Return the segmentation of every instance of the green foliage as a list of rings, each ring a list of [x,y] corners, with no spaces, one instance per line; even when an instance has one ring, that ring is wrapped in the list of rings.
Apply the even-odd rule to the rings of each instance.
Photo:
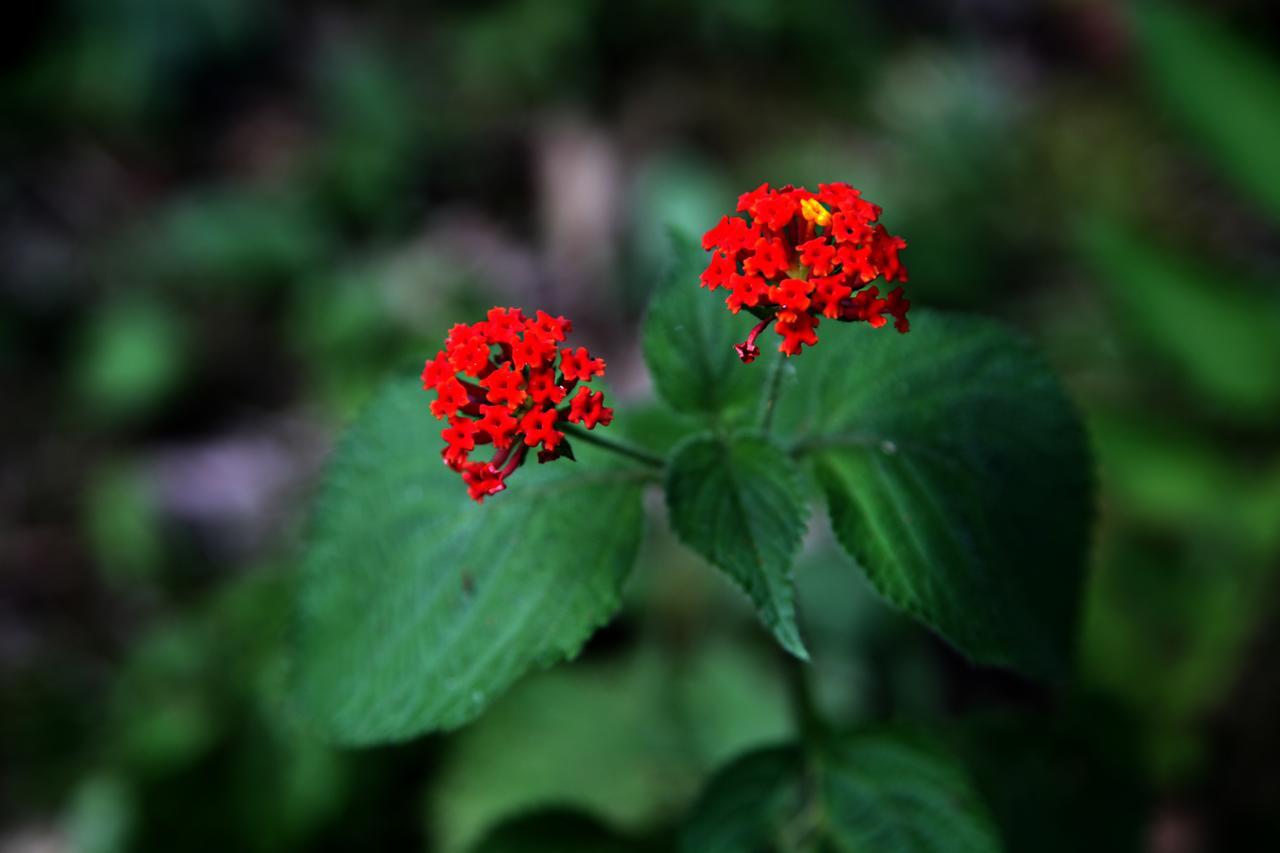
[[[187,358],[181,323],[172,310],[159,301],[143,297],[129,297],[110,303],[91,318],[83,331],[74,363],[73,385],[81,401],[102,421],[116,421],[138,417],[156,408],[175,387],[184,374]]]
[[[144,277],[159,285],[181,289],[243,292],[280,282],[311,269],[324,257],[328,228],[304,198],[289,191],[275,188],[231,187],[196,193],[158,212],[151,221],[128,236],[118,254],[113,246],[107,260],[124,267],[140,269]]]
[[[722,437],[703,435],[686,441],[673,452],[665,488],[672,527],[683,541],[729,575],[751,598],[762,619],[785,649],[804,660],[808,657],[796,625],[791,564],[806,528],[807,510],[795,471],[795,463],[777,443],[757,434]]]
[[[857,327],[829,335],[805,357],[806,363],[782,398],[778,419],[798,436],[797,447],[813,455],[837,537],[887,599],[918,617],[978,662],[1011,666],[1038,676],[1060,677],[1069,670],[1091,513],[1091,463],[1082,428],[1053,375],[1028,346],[993,323],[978,318],[919,313],[908,336]]]
[[[1205,266],[1150,243],[1113,222],[1097,222],[1085,230],[1083,244],[1086,256],[1103,276],[1107,294],[1121,318],[1132,330],[1135,341],[1165,363],[1172,374],[1190,391],[1229,414],[1254,421],[1268,419],[1280,410],[1280,371],[1260,369],[1260,365],[1280,364],[1280,300],[1265,291],[1253,290],[1220,269]]]
[[[571,806],[621,829],[636,831],[679,815],[717,764],[749,749],[790,736],[791,725],[774,673],[739,647],[713,642],[693,650],[687,659],[648,643],[624,657],[549,671],[523,682],[456,738],[436,791],[429,824],[443,851],[465,850],[484,830],[506,818],[549,806]]]
[[[1108,531],[1103,539],[1082,633],[1081,672],[1088,682],[1145,723],[1135,740],[1141,759],[1153,777],[1168,782],[1182,781],[1202,766],[1206,745],[1197,727],[1213,701],[1234,679],[1257,620],[1274,586],[1275,566],[1242,553],[1229,541],[1206,537],[1190,532],[1168,544],[1145,543],[1141,537]]]
[[[1145,0],[1134,5],[1136,32],[1153,89],[1170,111],[1194,135],[1241,192],[1252,196],[1280,222],[1280,139],[1280,67],[1268,53],[1225,27],[1220,21],[1188,5],[1160,0]]]
[[[659,394],[677,411],[716,416],[733,410],[752,398],[759,379],[752,371],[744,370],[732,346],[745,338],[753,322],[750,315],[733,316],[729,314],[721,298],[699,287],[699,275],[706,265],[707,257],[691,236],[672,231],[675,261],[664,287],[653,299],[645,324],[642,343],[645,357]]]
[[[898,853],[972,853],[1001,850],[1001,843],[962,766],[935,745],[911,735],[872,730],[832,739],[810,756],[792,748],[778,748],[752,753],[729,765],[708,787],[681,837],[681,849],[690,853],[747,853],[760,850],[871,850]]]
[[[641,531],[640,484],[633,471],[608,470],[596,453],[580,449],[578,465],[567,463],[524,471],[519,488],[480,508],[469,500],[457,477],[437,459],[438,425],[429,414],[416,381],[391,383],[370,405],[334,455],[316,505],[299,600],[296,672],[298,699],[311,717],[333,738],[350,744],[403,739],[426,731],[451,728],[468,721],[527,669],[575,655],[592,631],[618,610],[621,586],[634,559]]]
[[[105,579],[110,583],[123,586],[142,585],[154,580],[162,559],[162,539],[156,514],[155,499],[149,490],[141,472],[122,463],[105,465],[94,473],[85,494],[84,521],[86,532]]]
[[[406,182],[420,152],[415,151],[423,121],[418,94],[409,87],[407,76],[376,49],[358,43],[332,49],[323,63],[318,95],[324,105],[328,125],[314,164],[316,180],[323,192],[331,194],[337,205],[369,218],[378,213],[394,195],[393,187]]]

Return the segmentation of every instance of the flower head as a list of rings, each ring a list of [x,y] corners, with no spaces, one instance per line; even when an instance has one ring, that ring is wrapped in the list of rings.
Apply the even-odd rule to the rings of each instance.
[[[907,314],[910,304],[899,286],[882,296],[872,281],[905,282],[908,276],[898,257],[907,243],[878,224],[881,208],[861,198],[859,191],[844,183],[820,184],[818,192],[788,186],[775,190],[765,184],[739,197],[737,212],[744,216],[726,216],[703,236],[703,248],[713,253],[700,279],[704,288],[729,290],[725,302],[735,315],[746,308],[760,320],[745,342],[734,346],[743,362],[752,362],[759,354],[756,338],[772,323],[782,339],[778,349],[788,356],[800,353],[803,347],[816,345],[819,317],[845,322],[866,322],[874,328],[886,325],[891,317],[898,332],[908,332]]]
[[[429,407],[434,416],[448,423],[441,435],[446,445],[441,453],[445,464],[460,474],[471,498],[479,502],[506,489],[506,479],[525,462],[529,449],[538,448],[538,462],[574,456],[560,426],[568,420],[589,429],[610,424],[614,412],[603,405],[603,393],[591,391],[585,386],[605,372],[605,361],[591,356],[585,348],[560,348],[572,328],[568,320],[539,311],[532,320],[515,308],[492,308],[479,323],[455,325],[450,331],[444,349],[426,362],[422,375],[423,388],[436,394]],[[473,453],[490,444],[494,449],[488,461],[472,460]]]

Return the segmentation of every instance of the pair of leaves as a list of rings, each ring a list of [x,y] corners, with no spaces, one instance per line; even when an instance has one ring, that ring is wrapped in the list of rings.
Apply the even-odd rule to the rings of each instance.
[[[916,312],[909,335],[857,325],[824,323],[821,342],[795,361],[794,377],[784,382],[776,416],[777,434],[792,436],[791,452],[760,434],[732,431],[736,415],[751,398],[738,392],[717,394],[727,370],[707,346],[730,352],[731,341],[744,337],[751,320],[733,316],[695,281],[705,255],[688,241],[680,243],[676,281],[654,304],[645,347],[658,389],[675,409],[718,416],[717,429],[677,448],[668,468],[667,493],[672,525],[685,542],[727,573],[750,595],[764,621],[787,650],[805,656],[794,616],[791,564],[807,523],[795,457],[811,457],[839,540],[885,597],[933,628],[978,662],[1011,666],[1041,677],[1061,677],[1069,666],[1091,513],[1092,474],[1083,430],[1052,373],[1029,346],[987,320]],[[674,317],[697,312],[697,334],[676,334]],[[766,382],[767,370],[734,364],[735,374],[755,373],[758,387]],[[701,302],[714,304],[716,314],[702,314]],[[727,401],[720,410],[707,401]]]
[[[710,785],[681,836],[681,850],[693,853],[749,853],[760,850],[890,851],[894,853],[981,853],[1002,847],[990,817],[974,793],[966,772],[954,759],[929,742],[909,735],[873,730],[831,740],[811,756],[789,746],[753,752],[729,765]]]
[[[1053,375],[1026,345],[988,321],[920,313],[909,335],[826,322],[821,343],[787,366],[775,425],[788,444],[742,427],[767,373],[737,363],[731,343],[745,335],[749,319],[731,315],[695,282],[705,255],[685,239],[671,285],[654,303],[644,345],[659,390],[675,409],[709,418],[712,429],[678,443],[668,462],[666,486],[672,524],[683,540],[740,584],[785,649],[805,657],[794,611],[791,566],[808,521],[798,457],[812,458],[839,539],[884,596],[929,625],[974,659],[1046,676],[1061,675],[1069,662],[1089,519],[1091,474],[1083,434]],[[583,445],[578,465],[526,466],[517,486],[481,507],[466,500],[455,477],[439,463],[437,429],[414,382],[395,383],[374,401],[337,450],[312,518],[314,529],[301,581],[295,679],[298,698],[334,739],[355,744],[395,740],[464,724],[529,668],[575,655],[592,631],[614,615],[641,536],[641,471],[608,467],[607,458]]]

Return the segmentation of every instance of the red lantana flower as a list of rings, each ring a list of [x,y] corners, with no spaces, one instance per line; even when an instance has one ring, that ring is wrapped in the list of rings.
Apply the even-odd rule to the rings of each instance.
[[[558,426],[569,421],[590,429],[611,424],[613,411],[603,405],[603,393],[590,391],[586,385],[605,372],[605,361],[591,357],[586,348],[560,348],[572,326],[568,320],[538,311],[535,319],[526,318],[519,308],[492,308],[481,323],[455,325],[449,333],[444,350],[426,362],[422,375],[423,388],[436,393],[429,410],[449,425],[442,431],[444,464],[460,474],[471,498],[479,502],[506,489],[506,479],[523,464],[530,449],[537,448],[540,464],[564,456],[573,459],[571,446]],[[494,446],[489,461],[472,460],[472,454],[483,445]]]
[[[799,354],[804,346],[815,346],[820,318],[849,322],[865,321],[875,329],[885,325],[890,317],[901,334],[910,330],[907,315],[910,305],[899,286],[883,295],[873,281],[905,282],[908,276],[897,255],[907,244],[877,223],[882,209],[861,198],[859,191],[844,183],[820,184],[818,193],[789,185],[773,191],[767,183],[739,197],[737,212],[743,216],[726,216],[703,236],[703,248],[713,254],[700,279],[703,288],[729,290],[725,303],[735,315],[745,308],[760,319],[744,343],[734,346],[743,362],[752,362],[760,353],[755,339],[772,323],[782,339],[778,349],[788,356]]]

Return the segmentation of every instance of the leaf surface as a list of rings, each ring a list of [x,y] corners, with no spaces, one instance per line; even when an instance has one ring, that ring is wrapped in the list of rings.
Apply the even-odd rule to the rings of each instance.
[[[762,435],[745,435],[729,437],[699,436],[684,442],[673,454],[667,477],[667,501],[671,524],[681,540],[726,573],[749,595],[762,620],[784,648],[801,659],[808,658],[796,624],[791,566],[807,525],[807,509],[796,473],[796,463],[780,446]]]
[[[413,381],[391,383],[370,405],[342,441],[331,460],[313,513],[313,530],[302,573],[295,647],[296,696],[305,710],[335,740],[356,744],[398,740],[467,723],[526,670],[574,656],[595,629],[609,620],[620,606],[620,589],[634,561],[642,531],[641,480],[632,468],[613,468],[591,447],[576,448],[579,463],[528,464],[512,477],[508,490],[479,505],[469,500],[459,477],[440,463],[440,424],[427,412],[425,396]]]
[[[800,436],[797,448],[813,458],[837,537],[881,594],[937,631],[963,652],[982,663],[1010,666],[1039,677],[1062,677],[1071,663],[1092,511],[1092,465],[1083,429],[1052,372],[1029,346],[994,323],[974,317],[920,312],[906,336],[860,326],[830,334],[810,353],[781,397],[778,429]]]

